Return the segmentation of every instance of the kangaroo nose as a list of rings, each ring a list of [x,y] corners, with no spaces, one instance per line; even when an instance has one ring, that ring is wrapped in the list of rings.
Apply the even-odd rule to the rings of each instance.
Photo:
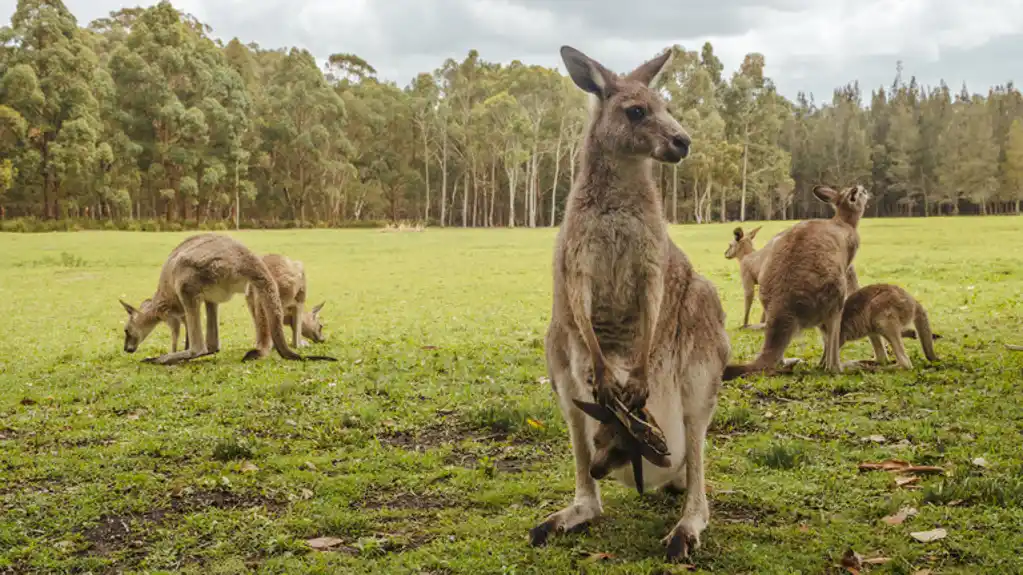
[[[672,144],[680,153],[680,155],[684,158],[688,155],[691,143],[690,137],[686,135],[677,135],[672,138]]]

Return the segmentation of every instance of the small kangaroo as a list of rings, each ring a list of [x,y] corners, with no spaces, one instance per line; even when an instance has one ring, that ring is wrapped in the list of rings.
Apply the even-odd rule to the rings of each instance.
[[[777,235],[769,241],[767,245],[758,250],[754,248],[753,241],[762,226],[758,226],[746,234],[741,227],[736,227],[733,231],[734,240],[730,243],[724,255],[725,259],[737,259],[740,269],[740,277],[744,292],[744,315],[741,329],[762,329],[766,314],[762,312],[760,324],[752,326],[748,323],[750,312],[763,263],[769,250],[777,238]]]
[[[162,269],[155,294],[139,309],[120,301],[129,315],[125,328],[124,352],[134,353],[156,325],[171,318],[185,318],[187,349],[143,360],[148,363],[170,365],[219,352],[218,305],[229,301],[235,294],[242,293],[250,282],[254,287],[263,316],[270,319],[270,328],[274,347],[283,358],[291,360],[312,360],[337,361],[329,356],[301,356],[288,348],[282,326],[283,311],[276,283],[265,263],[237,240],[221,234],[205,233],[189,237],[172,250]],[[207,330],[204,339],[200,319],[200,303],[205,303]],[[265,355],[255,348],[246,354],[242,361],[252,360]]]
[[[622,483],[636,488],[689,485],[680,519],[665,539],[668,560],[675,561],[697,548],[710,516],[705,493],[703,451],[707,428],[715,409],[721,374],[731,352],[723,308],[714,285],[695,271],[688,258],[669,238],[659,192],[652,176],[652,162],[676,163],[689,154],[690,137],[669,113],[661,96],[652,88],[671,55],[669,51],[641,65],[624,77],[616,74],[572,47],[562,46],[560,53],[574,83],[590,95],[592,104],[578,164],[579,171],[567,199],[566,212],[554,247],[552,316],[545,338],[546,370],[569,430],[575,465],[575,497],[571,505],[552,514],[529,532],[531,545],[543,545],[552,534],[578,530],[603,514],[597,478],[609,474]],[[627,404],[645,406],[662,428],[669,455],[661,462],[637,457],[634,438],[613,432],[605,409],[592,399],[609,395],[620,383]],[[629,461],[644,471],[642,475],[628,470]],[[584,411],[584,405],[594,409],[594,415]],[[629,485],[639,479],[643,485]]]
[[[765,337],[761,352],[751,364],[727,366],[723,375],[725,381],[748,374],[776,372],[780,363],[788,370],[795,362],[784,360],[784,353],[794,336],[802,329],[818,327],[824,340],[824,353],[820,362],[823,368],[833,373],[842,372],[839,349],[839,343],[843,303],[851,290],[849,284],[857,282],[852,264],[859,246],[858,224],[871,195],[860,184],[838,192],[829,187],[818,185],[812,192],[820,201],[830,203],[836,211],[832,218],[807,220],[793,226],[778,238],[766,259],[759,277],[760,293],[766,316]]]
[[[322,332],[322,324],[318,315],[325,302],[314,307],[308,312],[304,311],[307,292],[307,282],[303,263],[278,254],[265,254],[262,259],[276,281],[284,313],[283,322],[291,327],[293,334],[293,346],[298,348],[310,345],[303,339],[303,335],[317,343],[325,341]],[[255,322],[257,338],[257,349],[264,355],[268,355],[271,345],[271,334],[268,323],[262,320],[263,312],[257,301],[257,293],[251,284],[245,288],[246,301]]]
[[[326,341],[323,331],[323,324],[318,315],[326,302],[320,303],[307,312],[303,310],[307,292],[307,282],[303,263],[278,254],[266,254],[261,258],[270,271],[277,285],[284,312],[283,323],[291,328],[293,333],[292,345],[297,349],[309,345],[305,338],[317,343]],[[271,333],[261,328],[266,323],[257,318],[257,313],[262,315],[261,308],[256,306],[255,293],[251,285],[246,285],[245,292],[247,304],[256,325],[257,337],[257,348],[265,351],[264,355],[269,353]],[[166,320],[171,331],[171,349],[176,352],[178,336],[183,315],[169,314]],[[144,308],[150,300],[146,299],[140,308]],[[185,348],[190,347],[186,333]],[[297,318],[301,318],[301,323],[297,322]]]
[[[881,336],[891,345],[898,366],[905,369],[912,369],[912,364],[903,345],[904,328],[911,324],[915,327],[914,336],[918,335],[925,356],[931,363],[938,360],[932,341],[938,337],[932,333],[927,313],[920,303],[901,287],[889,284],[871,284],[856,291],[848,297],[843,308],[840,335],[840,345],[869,336]],[[876,361],[881,365],[887,364],[887,354],[879,338],[873,337],[871,341]]]

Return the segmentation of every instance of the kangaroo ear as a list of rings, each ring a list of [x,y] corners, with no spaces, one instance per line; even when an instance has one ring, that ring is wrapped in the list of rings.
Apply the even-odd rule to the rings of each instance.
[[[120,303],[124,308],[130,317],[138,313],[138,310],[129,304],[119,299]]]
[[[733,235],[736,241],[738,241],[742,239],[744,235],[743,229],[741,227],[736,227],[733,231]]]
[[[560,53],[572,80],[579,88],[600,98],[607,98],[615,86],[615,74],[608,70],[598,62],[590,58],[578,50],[567,45],[561,47]]]
[[[612,412],[608,409],[596,403],[584,402],[573,398],[573,403],[581,410],[601,423],[608,424],[617,421]]]
[[[315,306],[310,310],[313,315],[317,315],[321,310],[325,304],[325,301]]]
[[[749,232],[748,236],[750,240],[754,239],[758,232],[762,227],[763,226],[758,226]]]
[[[652,88],[657,82],[663,71],[672,59],[674,52],[670,49],[642,64],[626,76],[627,79],[638,81]]]
[[[827,203],[834,203],[839,195],[835,190],[830,187],[822,185],[818,185],[813,188],[812,193],[821,201]]]

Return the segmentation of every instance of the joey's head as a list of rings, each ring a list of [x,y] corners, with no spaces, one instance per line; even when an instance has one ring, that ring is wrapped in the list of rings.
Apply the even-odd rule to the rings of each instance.
[[[656,89],[658,78],[671,60],[673,54],[670,50],[642,64],[627,75],[618,75],[576,49],[563,45],[560,52],[570,76],[575,84],[590,95],[592,103],[590,115],[590,145],[599,147],[604,153],[621,156],[650,158],[667,163],[677,163],[690,154],[691,137],[669,112],[665,101]]]
[[[323,324],[319,316],[319,314],[326,302],[322,302],[314,307],[303,315],[301,328],[303,337],[304,337],[316,343],[322,343],[327,340],[323,333]]]
[[[137,309],[124,301],[119,300],[129,317],[124,326],[125,340],[123,350],[128,353],[134,353],[145,339],[162,320],[156,313],[151,300],[146,298]]]
[[[753,241],[762,226],[758,226],[746,234],[741,227],[736,227],[733,231],[733,235],[734,239],[729,244],[724,255],[726,259],[741,258],[755,251]]]
[[[827,186],[819,185],[814,187],[813,193],[818,200],[831,204],[835,211],[835,217],[853,226],[857,226],[860,219],[863,215],[871,196],[869,192],[861,185],[856,185],[837,191]]]
[[[600,423],[593,437],[593,451],[589,473],[593,479],[602,479],[612,472],[626,465],[633,465],[634,481],[641,490],[643,482],[642,474],[634,464],[641,456],[645,456],[653,463],[661,467],[666,467],[670,465],[669,457],[659,455],[649,450],[643,455],[644,448],[633,438],[623,431],[621,424],[610,410],[597,404],[573,400],[576,406]]]

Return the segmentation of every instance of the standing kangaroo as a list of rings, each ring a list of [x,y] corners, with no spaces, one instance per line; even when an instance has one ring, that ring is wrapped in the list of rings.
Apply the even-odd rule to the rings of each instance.
[[[852,284],[858,283],[852,263],[859,246],[858,225],[871,195],[861,186],[857,185],[838,192],[826,186],[816,186],[812,193],[821,201],[829,203],[836,209],[833,218],[808,220],[795,225],[778,238],[765,261],[759,278],[761,298],[766,315],[765,338],[761,352],[751,364],[728,365],[722,379],[728,380],[748,374],[774,372],[783,359],[784,353],[794,336],[802,329],[819,327],[825,344],[820,366],[833,373],[842,372],[839,341],[843,306]]]
[[[303,311],[307,293],[307,282],[303,263],[278,254],[266,254],[261,259],[267,266],[278,288],[278,293],[282,303],[283,323],[291,328],[293,335],[292,344],[296,349],[309,345],[305,338],[317,343],[324,343],[323,326],[319,314],[326,302],[320,303],[308,311]],[[261,309],[256,302],[256,293],[250,284],[245,287],[246,301],[255,324],[257,336],[257,349],[263,350],[263,355],[268,355],[271,343],[271,335],[268,322],[263,322]],[[171,350],[176,352],[178,338],[183,315],[168,314],[166,320],[171,331]],[[140,308],[144,308],[151,300],[146,299]],[[186,336],[185,347],[190,345]]]
[[[740,277],[744,293],[744,316],[741,328],[762,328],[766,315],[762,312],[760,324],[755,326],[749,326],[749,316],[763,262],[776,237],[758,251],[754,248],[753,241],[762,226],[758,226],[746,234],[741,227],[736,227],[733,232],[734,239],[727,248],[724,257],[728,259],[737,259],[740,269]]]
[[[134,353],[156,325],[171,318],[183,316],[186,329],[187,349],[145,359],[147,363],[169,365],[219,352],[218,305],[226,302],[252,284],[265,318],[269,318],[274,347],[284,359],[337,361],[329,356],[301,356],[287,346],[282,324],[283,313],[276,283],[265,263],[237,240],[224,235],[205,233],[189,237],[172,250],[162,269],[155,294],[139,309],[120,301],[130,316],[124,327],[125,334],[124,351]],[[205,303],[207,330],[204,339],[200,319],[200,306]],[[254,348],[244,356],[243,361],[255,359],[265,354]]]
[[[706,431],[716,405],[721,374],[730,352],[723,308],[713,284],[695,272],[686,255],[670,240],[662,213],[661,196],[651,175],[653,160],[675,164],[689,154],[690,139],[652,87],[671,56],[670,51],[643,64],[625,76],[619,76],[574,48],[563,46],[560,53],[574,83],[590,95],[592,103],[579,161],[579,172],[570,191],[554,251],[552,317],[544,340],[548,375],[570,433],[575,466],[575,496],[572,504],[548,517],[530,531],[530,544],[543,545],[553,533],[578,530],[603,514],[597,478],[609,474],[628,486],[640,475],[628,472],[628,461],[642,466],[645,487],[688,486],[681,518],[666,538],[668,560],[677,560],[697,548],[710,516],[705,493],[703,452]],[[669,454],[653,464],[621,450],[634,450],[627,437],[615,434],[603,416],[582,411],[587,405],[600,411],[592,399],[611,396],[622,381],[625,404],[645,406],[661,426]]]
[[[887,362],[887,354],[878,336],[883,337],[891,346],[898,366],[905,369],[913,369],[902,340],[906,335],[903,329],[911,323],[916,329],[914,336],[918,334],[925,357],[932,362],[938,360],[932,343],[938,336],[932,333],[927,313],[920,303],[901,287],[889,284],[872,284],[859,289],[848,297],[843,307],[839,346],[870,335],[876,361],[883,366]]]

